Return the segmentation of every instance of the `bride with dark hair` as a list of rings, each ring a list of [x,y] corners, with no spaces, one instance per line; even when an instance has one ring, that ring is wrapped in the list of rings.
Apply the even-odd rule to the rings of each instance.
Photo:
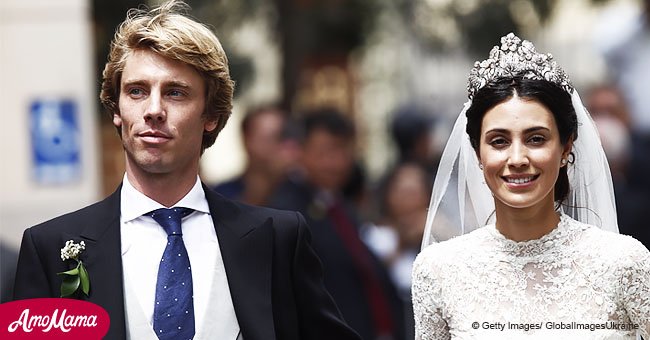
[[[520,39],[511,33],[501,39],[501,46],[495,46],[487,60],[476,63],[470,73],[468,89],[469,100],[458,118],[444,152],[434,185],[423,245],[413,269],[413,299],[417,339],[636,339],[637,335],[650,339],[650,253],[638,240],[618,234],[611,176],[595,127],[567,76],[549,54],[539,54],[530,42]]]

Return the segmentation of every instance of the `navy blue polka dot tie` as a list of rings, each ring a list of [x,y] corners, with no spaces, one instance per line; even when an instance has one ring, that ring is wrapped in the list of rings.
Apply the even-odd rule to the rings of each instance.
[[[153,328],[159,339],[163,340],[172,339],[193,339],[195,332],[192,280],[191,269],[187,251],[182,238],[181,223],[182,218],[190,214],[194,210],[186,208],[178,208],[166,209],[155,210],[147,214],[159,223],[164,229],[168,235],[168,241],[159,266],[156,288],[153,322]]]

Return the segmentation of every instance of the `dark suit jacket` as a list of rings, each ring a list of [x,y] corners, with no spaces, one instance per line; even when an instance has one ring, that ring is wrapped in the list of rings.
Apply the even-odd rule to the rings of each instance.
[[[334,302],[323,286],[321,264],[310,245],[311,237],[302,216],[297,213],[249,206],[228,200],[203,185],[218,237],[235,311],[244,340],[297,339],[358,339],[357,335],[344,323]],[[104,307],[110,315],[111,323],[106,339],[125,339],[125,324],[120,235],[120,188],[116,192],[102,201],[75,212],[64,215],[25,230],[21,246],[15,284],[14,299],[60,296],[61,278],[55,274],[70,269],[73,261],[61,262],[60,251],[67,240],[85,241],[86,248],[80,256],[90,276],[90,295],[85,299]]]

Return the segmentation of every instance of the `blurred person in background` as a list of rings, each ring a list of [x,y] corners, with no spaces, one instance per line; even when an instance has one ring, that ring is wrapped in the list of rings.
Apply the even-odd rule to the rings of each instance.
[[[407,323],[407,338],[413,339],[413,315],[411,299],[411,276],[413,263],[420,250],[430,197],[432,185],[428,171],[420,163],[407,162],[397,164],[385,177],[379,187],[376,197],[378,205],[378,210],[381,215],[377,224],[366,226],[363,233],[363,239],[368,245],[384,262],[403,302]]]
[[[248,111],[241,124],[241,131],[244,149],[247,156],[247,162],[243,174],[231,180],[217,185],[214,189],[228,198],[237,200],[254,205],[266,205],[277,184],[281,182],[294,165],[296,161],[298,148],[296,140],[290,136],[290,123],[285,112],[278,107],[272,106],[261,106]]]
[[[612,85],[602,85],[591,88],[586,97],[586,105],[597,127],[606,156],[609,162],[615,192],[616,206],[620,232],[634,237],[643,243],[650,250],[650,228],[646,222],[646,212],[650,204],[650,193],[642,186],[636,185],[636,179],[630,176],[630,160],[632,152],[632,142],[630,134],[630,119],[625,99],[619,89]]]
[[[353,204],[345,197],[344,188],[349,185],[355,164],[355,128],[352,122],[336,111],[329,108],[305,113],[302,123],[303,137],[300,163],[303,172],[301,177],[292,178],[279,187],[273,197],[271,206],[283,209],[297,210],[303,213],[307,219],[312,231],[314,249],[322,261],[325,272],[325,285],[337,303],[347,323],[366,340],[391,339],[403,339],[404,334],[402,306],[387,272],[383,265],[361,240],[359,233],[360,222]]]
[[[615,26],[603,24],[608,31],[617,26],[619,36],[614,35],[618,40],[614,41],[610,38],[600,43],[610,74],[619,88],[629,108],[630,118],[630,132],[632,144],[630,158],[630,174],[635,180],[635,186],[642,186],[650,195],[650,179],[647,175],[650,171],[650,157],[646,156],[650,153],[650,90],[650,61],[650,0],[642,0],[642,11],[639,15]]]
[[[377,196],[379,211],[381,216],[377,224],[364,232],[364,238],[376,254],[380,256],[388,266],[392,278],[400,293],[406,293],[410,302],[411,274],[411,264],[420,250],[432,183],[425,168],[421,164],[410,162],[397,164],[388,174],[380,186]]]
[[[372,206],[369,194],[368,181],[366,170],[360,159],[355,160],[347,180],[343,187],[342,192],[343,196],[352,206],[358,213],[360,218],[364,221],[369,220],[373,212],[372,210]]]
[[[411,105],[400,108],[396,111],[389,128],[391,137],[397,148],[398,153],[397,158],[397,163],[411,162],[420,163],[434,178],[440,157],[434,147],[433,135],[434,121],[433,117],[424,110],[416,106]]]

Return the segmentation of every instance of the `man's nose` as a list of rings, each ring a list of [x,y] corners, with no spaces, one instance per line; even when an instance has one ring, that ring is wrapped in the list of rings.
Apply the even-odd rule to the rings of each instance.
[[[152,93],[149,97],[144,118],[145,118],[145,121],[149,121],[153,120],[157,122],[164,122],[166,119],[166,114],[162,100],[161,95],[157,93]]]

